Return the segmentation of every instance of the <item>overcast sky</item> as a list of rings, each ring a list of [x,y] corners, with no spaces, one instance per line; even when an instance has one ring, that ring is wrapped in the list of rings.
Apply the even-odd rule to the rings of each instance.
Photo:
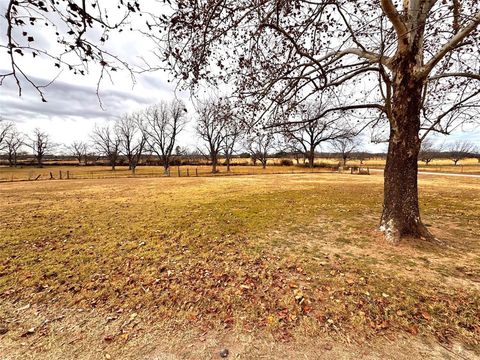
[[[22,64],[29,75],[39,83],[47,83],[56,77],[55,81],[45,89],[46,103],[42,102],[40,96],[30,87],[24,84],[22,96],[18,96],[18,89],[12,78],[6,80],[0,88],[0,117],[16,122],[20,131],[29,134],[36,126],[49,133],[55,143],[68,144],[75,140],[87,140],[95,124],[102,124],[124,113],[142,109],[161,100],[170,100],[175,96],[189,102],[189,93],[175,93],[175,85],[168,81],[169,75],[161,71],[137,75],[134,83],[127,72],[116,72],[112,82],[103,81],[100,93],[103,109],[100,105],[96,95],[96,84],[99,74],[96,68],[87,76],[74,75],[67,70],[59,71],[52,62],[37,57],[25,56]],[[140,56],[148,56],[152,49],[152,44],[137,34],[124,32],[119,36],[113,35],[105,45],[122,58],[133,64],[141,64]],[[198,144],[193,130],[194,122],[194,113],[190,104],[189,107],[190,124],[180,138],[178,145],[194,147]],[[467,138],[480,145],[480,129],[474,131],[465,132],[459,131],[447,139],[443,137],[436,138],[438,142],[450,142],[457,138]],[[0,12],[2,16],[0,21],[1,43],[6,44],[6,22],[4,18],[7,0],[0,0]],[[55,40],[54,35],[51,41],[48,40],[49,34],[38,32],[35,37],[35,42],[49,48]],[[8,58],[4,49],[0,49],[0,73],[4,73],[8,68]],[[384,151],[387,146],[365,143],[365,149],[372,151]]]

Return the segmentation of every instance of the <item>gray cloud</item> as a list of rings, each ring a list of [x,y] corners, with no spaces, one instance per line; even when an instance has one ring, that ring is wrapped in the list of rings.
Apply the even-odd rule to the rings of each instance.
[[[13,81],[8,81],[0,89],[2,95],[0,99],[0,113],[5,119],[23,121],[37,117],[69,117],[98,118],[115,116],[127,111],[126,107],[143,107],[156,101],[156,97],[151,94],[147,95],[143,92],[137,94],[134,87],[131,92],[111,89],[100,90],[100,97],[105,111],[100,106],[94,87],[90,87],[62,81],[56,81],[45,89],[46,103],[42,102],[38,94],[31,89],[23,89],[23,96],[18,98],[18,90]],[[32,78],[37,83],[48,83],[48,79]],[[161,85],[161,81],[156,81],[157,86]],[[162,90],[169,91],[164,85]]]

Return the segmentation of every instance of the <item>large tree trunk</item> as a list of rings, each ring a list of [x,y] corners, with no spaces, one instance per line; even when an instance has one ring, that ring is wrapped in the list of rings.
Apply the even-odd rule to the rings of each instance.
[[[418,237],[432,237],[422,223],[419,210],[417,181],[418,165],[417,161],[421,143],[419,137],[420,121],[422,81],[415,79],[413,72],[415,60],[398,65],[397,71],[394,72],[393,87],[393,98],[391,111],[389,115],[390,127],[389,145],[384,176],[384,198],[383,211],[381,219],[381,229],[385,234],[387,240],[394,243],[399,241],[401,237],[407,236]]]
[[[38,168],[42,168],[43,167],[43,163],[42,161],[43,159],[44,158],[39,155],[37,155],[37,166]]]
[[[216,173],[218,172],[217,165],[218,162],[217,155],[212,153],[211,157],[212,165],[212,173]]]
[[[170,161],[168,156],[159,156],[160,160],[161,158],[163,169],[164,167],[163,176],[168,176],[170,175],[169,171],[170,165]]]
[[[228,155],[227,154],[226,159],[227,172],[230,172],[231,171],[230,166],[231,165],[230,162],[230,156]]]
[[[309,154],[308,152],[308,157],[309,167],[312,168],[314,167],[315,156],[315,152],[314,149],[310,149]]]
[[[164,167],[163,176],[168,176],[170,175],[169,170],[169,166],[167,165],[162,166]]]

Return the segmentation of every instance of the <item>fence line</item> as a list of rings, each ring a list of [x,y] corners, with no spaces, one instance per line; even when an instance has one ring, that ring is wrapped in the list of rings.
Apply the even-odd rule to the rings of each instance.
[[[170,168],[166,176],[163,170],[156,172],[131,172],[127,173],[121,170],[114,171],[107,173],[101,170],[95,171],[76,172],[71,170],[59,170],[58,174],[49,170],[40,174],[30,170],[25,178],[20,174],[16,175],[13,171],[4,175],[0,173],[0,182],[12,182],[46,180],[72,180],[97,179],[143,178],[181,177],[212,177],[233,176],[256,175],[300,174],[317,173],[329,173],[339,171],[334,168],[320,168],[312,169],[308,168],[302,169],[290,169],[278,166],[279,169],[272,170],[273,167],[268,167],[266,170],[260,167],[256,168],[250,167],[244,171],[234,171],[238,169],[231,169],[229,172],[225,171],[212,173],[210,169],[194,167],[194,173],[190,167],[183,168],[177,167],[177,172],[171,172]]]
[[[338,171],[338,167],[328,167],[306,168],[295,166],[287,166],[270,166],[264,169],[260,166],[255,167],[251,166],[246,167],[242,166],[232,166],[229,173],[222,167],[222,172],[212,173],[210,167],[204,166],[186,166],[182,167],[178,166],[176,170],[169,167],[166,175],[163,168],[149,170],[148,167],[139,168],[135,171],[120,169],[113,171],[107,169],[83,170],[79,169],[77,173],[74,169],[53,171],[53,169],[21,171],[17,174],[13,172],[0,173],[0,182],[37,181],[83,179],[108,179],[131,178],[151,178],[174,177],[212,177],[227,176],[260,175],[297,174],[320,173],[329,173]],[[422,166],[418,168],[422,171],[428,170],[441,173],[450,172],[454,172],[451,168],[434,166],[428,167]],[[480,173],[480,166],[468,166],[458,165],[455,172],[468,173],[464,169],[475,167],[473,174]],[[383,169],[383,166],[369,165],[369,169]],[[362,166],[354,165],[358,167]]]

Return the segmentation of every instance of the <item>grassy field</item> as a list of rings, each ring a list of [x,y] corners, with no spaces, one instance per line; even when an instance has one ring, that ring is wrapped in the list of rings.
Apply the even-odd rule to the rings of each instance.
[[[4,167],[0,167],[0,182],[34,180],[39,176],[38,180],[50,180],[50,172],[56,180],[60,179],[60,171],[63,180],[69,177],[69,179],[105,179],[109,178],[144,177],[164,177],[164,168],[160,166],[139,166],[134,173],[125,166],[117,166],[115,171],[112,171],[110,166],[50,166],[39,168],[29,166],[14,168]],[[211,166],[202,165],[200,166],[189,166],[171,167],[170,174],[171,177],[192,177],[246,175],[281,174],[330,172],[331,168],[319,167],[312,169],[307,167],[287,166],[268,166],[265,170],[260,166],[232,166],[229,173],[224,165],[218,167],[219,172],[215,174],[211,174]]]
[[[31,166],[20,166],[16,168],[11,168],[7,166],[0,166],[0,182],[12,181],[41,180],[49,180],[51,175],[56,179],[69,177],[71,179],[92,179],[138,177],[164,177],[164,169],[160,166],[138,166],[134,175],[126,166],[117,166],[115,172],[108,166],[78,166],[74,163],[68,166],[60,166],[48,163],[42,168]],[[263,170],[262,166],[243,165],[249,159],[234,159],[233,164],[241,162],[242,166],[232,166],[229,173],[225,166],[219,166],[219,173],[214,176],[239,175],[281,174],[329,172],[340,163],[338,159],[328,158],[320,158],[316,160],[317,167],[313,169],[303,166],[280,166],[281,159],[269,159],[267,168]],[[456,166],[452,165],[452,161],[448,159],[435,159],[428,166],[419,161],[419,171],[453,173],[480,174],[480,164],[477,159],[464,159]],[[170,177],[181,177],[212,176],[211,166],[203,165],[193,166],[171,166]],[[372,169],[383,169],[385,165],[385,159],[375,158],[366,160],[361,165],[359,160],[349,160],[346,166],[357,166],[368,167]]]
[[[133,178],[5,183],[0,185],[0,350],[0,359],[218,359],[218,351],[226,346],[232,358],[341,358],[403,358],[446,358],[459,351],[463,358],[474,358],[480,354],[480,180],[473,178],[447,178],[427,175],[419,180],[424,220],[444,245],[407,241],[396,247],[388,246],[376,230],[382,202],[382,177],[335,174],[288,174],[278,175],[204,178]],[[367,357],[376,351],[379,357]]]

